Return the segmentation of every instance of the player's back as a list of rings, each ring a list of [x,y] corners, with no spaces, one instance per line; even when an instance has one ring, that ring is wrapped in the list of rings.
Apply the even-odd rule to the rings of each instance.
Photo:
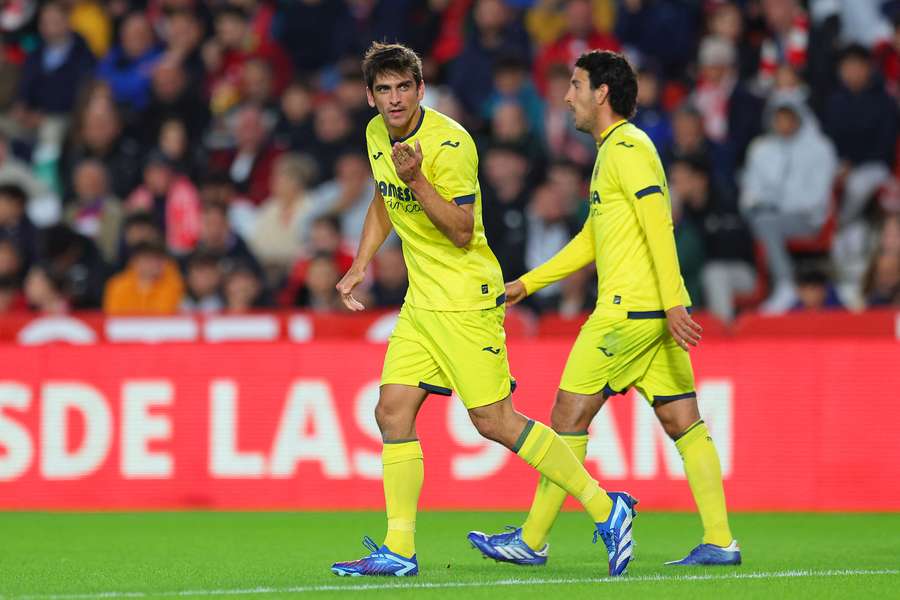
[[[405,301],[415,307],[433,310],[478,310],[496,306],[503,301],[503,279],[499,264],[488,246],[482,222],[482,204],[478,173],[478,157],[474,142],[466,130],[450,118],[429,108],[422,107],[421,118],[412,132],[402,139],[392,140],[381,116],[377,115],[369,123],[366,131],[368,154],[374,178],[394,228],[403,242],[403,252],[409,274],[409,288]],[[418,140],[423,153],[422,172],[441,197],[458,205],[473,204],[474,227],[470,242],[464,247],[458,248],[433,224],[412,192],[398,176],[391,158],[391,150],[393,142],[404,142],[414,147]]]
[[[637,203],[646,202],[652,195],[660,195],[664,198],[667,223],[666,235],[672,235],[671,207],[665,173],[653,143],[643,131],[627,121],[622,121],[610,128],[599,147],[590,187],[590,220],[597,260],[598,282],[598,308],[607,307],[632,311],[658,311],[664,309],[660,281],[651,252],[650,243],[641,224]],[[683,305],[690,306],[690,300],[679,274],[677,276]],[[674,255],[674,243],[665,245]],[[653,240],[659,244],[665,240]]]

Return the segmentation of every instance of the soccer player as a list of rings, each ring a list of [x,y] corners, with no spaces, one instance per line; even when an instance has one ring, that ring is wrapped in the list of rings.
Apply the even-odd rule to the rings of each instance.
[[[663,167],[650,138],[627,120],[635,111],[637,88],[635,73],[622,55],[607,51],[590,51],[577,60],[565,100],[573,111],[577,129],[592,134],[599,147],[590,185],[590,213],[582,230],[554,257],[505,287],[510,305],[595,261],[598,277],[597,306],[578,335],[564,369],[550,420],[554,428],[583,462],[586,452],[589,424],[608,398],[635,386],[650,403],[664,429],[677,445],[704,528],[703,541],[684,559],[666,564],[691,565],[741,564],[740,550],[729,529],[719,458],[698,409],[688,348],[699,343],[701,328],[689,315],[690,300],[681,276],[673,234],[670,200]],[[471,531],[469,541],[487,557],[518,564],[536,564],[519,558],[516,552],[523,547],[539,553],[546,562],[548,535],[567,494],[546,478],[540,479],[531,509],[523,526],[510,533],[491,535]]]
[[[419,572],[414,540],[417,503],[423,479],[423,456],[416,432],[416,414],[429,392],[449,396],[455,389],[467,408],[473,424],[482,435],[507,447],[555,484],[581,501],[596,525],[594,540],[602,538],[607,549],[610,576],[624,574],[632,555],[631,529],[634,501],[628,494],[604,492],[561,438],[549,428],[516,412],[510,398],[512,386],[504,335],[505,291],[500,266],[487,244],[481,218],[481,195],[477,174],[478,157],[472,137],[452,119],[420,105],[424,92],[420,59],[404,45],[375,43],[367,50],[363,64],[369,104],[379,112],[367,126],[367,148],[377,188],[365,220],[357,257],[337,287],[346,306],[353,311],[365,308],[353,295],[375,253],[393,227],[401,239],[409,276],[409,290],[389,342],[382,373],[380,395],[374,414],[383,438],[383,476],[388,532],[381,547],[366,536],[363,543],[371,552],[359,560],[335,563],[331,570],[338,575],[415,575]],[[540,561],[540,554],[532,551],[528,555]]]

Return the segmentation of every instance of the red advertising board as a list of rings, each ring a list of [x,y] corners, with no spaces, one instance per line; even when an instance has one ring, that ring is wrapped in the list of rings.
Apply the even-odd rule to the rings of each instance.
[[[321,341],[314,344],[271,343],[119,345],[0,347],[0,509],[133,509],[156,508],[301,509],[379,508],[382,504],[379,437],[372,415],[385,345],[355,341]],[[900,387],[900,345],[892,339],[842,338],[770,340],[752,339],[707,341],[693,353],[701,406],[721,454],[730,508],[738,510],[900,510],[900,425],[897,391]],[[431,395],[420,414],[419,433],[425,454],[426,481],[420,505],[425,508],[527,508],[537,476],[512,453],[477,436],[458,400]],[[593,424],[587,466],[605,488],[630,490],[649,509],[691,509],[692,503],[677,454],[641,398],[634,394],[612,398]],[[565,338],[510,342],[511,363],[520,385],[513,398],[520,411],[546,421],[570,341]]]

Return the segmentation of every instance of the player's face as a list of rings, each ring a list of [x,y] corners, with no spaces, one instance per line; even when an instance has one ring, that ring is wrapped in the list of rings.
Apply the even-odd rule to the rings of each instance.
[[[367,93],[369,105],[377,109],[384,119],[389,129],[405,133],[414,126],[412,122],[424,94],[424,82],[417,86],[411,72],[403,73],[386,72],[376,75],[371,89],[367,89]]]
[[[585,132],[592,132],[595,128],[597,118],[598,94],[605,94],[606,86],[602,86],[597,90],[592,90],[590,84],[587,71],[577,67],[573,71],[568,90],[565,97],[565,101],[573,112],[576,129]]]

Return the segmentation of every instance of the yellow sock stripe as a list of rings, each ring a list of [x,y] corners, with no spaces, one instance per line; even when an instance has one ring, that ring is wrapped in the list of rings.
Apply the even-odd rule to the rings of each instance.
[[[416,523],[417,522],[403,519],[393,518],[388,520],[388,531],[393,531],[416,532]]]
[[[583,489],[576,497],[582,504],[586,504],[596,496],[600,489],[596,481],[592,479],[588,479]]]
[[[533,466],[539,463],[545,457],[551,446],[555,435],[552,430],[540,423],[535,422],[530,432],[527,436],[518,453],[527,462]]]
[[[382,461],[384,465],[388,465],[411,460],[423,459],[423,455],[421,446],[418,440],[405,442],[384,444],[382,451]]]
[[[675,439],[675,444],[680,453],[683,455],[685,449],[699,439],[702,439],[710,435],[704,420],[700,420],[693,424]]]

